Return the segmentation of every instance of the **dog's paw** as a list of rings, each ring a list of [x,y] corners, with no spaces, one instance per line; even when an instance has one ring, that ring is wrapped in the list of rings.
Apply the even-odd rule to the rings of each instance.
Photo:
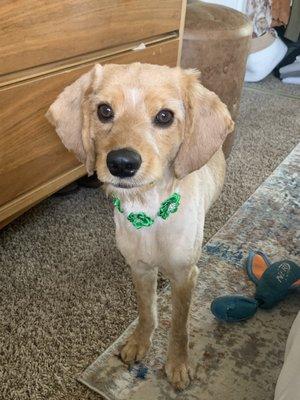
[[[186,389],[189,385],[193,377],[193,372],[191,368],[188,364],[187,362],[169,361],[166,364],[165,369],[168,380],[175,390],[179,390],[180,391]]]
[[[121,350],[120,355],[123,362],[127,363],[131,363],[137,361],[141,361],[144,357],[148,350],[150,346],[150,341],[146,341],[138,340],[135,336],[131,336]]]

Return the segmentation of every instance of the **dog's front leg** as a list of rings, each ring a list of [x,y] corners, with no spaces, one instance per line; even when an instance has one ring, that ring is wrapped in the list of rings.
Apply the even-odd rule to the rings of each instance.
[[[153,332],[157,325],[156,291],[157,283],[157,269],[143,263],[138,263],[136,266],[132,267],[132,274],[136,292],[139,315],[137,327],[124,346],[121,351],[121,357],[124,362],[129,363],[136,361],[140,361],[145,355],[149,348],[151,343],[151,339]]]
[[[172,323],[170,331],[168,353],[168,357],[166,365],[166,373],[169,381],[176,390],[183,390],[188,386],[192,377],[192,372],[189,364],[188,355],[188,318],[192,295],[196,283],[198,272],[198,268],[194,266],[186,270],[184,269],[180,271],[179,276],[175,276],[171,281],[172,299]]]

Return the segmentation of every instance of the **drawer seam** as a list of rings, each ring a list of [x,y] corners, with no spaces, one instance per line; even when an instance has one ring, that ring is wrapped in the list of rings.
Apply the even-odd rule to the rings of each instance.
[[[63,73],[83,67],[94,63],[103,61],[109,58],[134,51],[143,51],[141,50],[133,50],[139,45],[143,43],[147,49],[156,45],[171,42],[179,38],[179,31],[173,31],[166,34],[142,40],[125,45],[109,49],[98,51],[100,52],[87,53],[80,56],[63,60],[60,60],[54,63],[37,66],[29,69],[4,75],[0,75],[0,91],[23,84],[28,82]],[[20,73],[28,71],[28,75],[17,77]],[[12,79],[1,82],[1,78],[8,77]],[[79,59],[86,56],[90,56],[83,59],[79,61]],[[39,72],[38,68],[43,68]]]

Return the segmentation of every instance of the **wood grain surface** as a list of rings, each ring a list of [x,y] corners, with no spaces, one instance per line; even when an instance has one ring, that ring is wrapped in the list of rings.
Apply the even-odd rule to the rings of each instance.
[[[49,1],[41,0],[0,0],[0,46],[1,52],[0,75],[29,68],[33,66],[41,65],[79,55],[158,35],[179,29],[181,13],[182,0],[83,0],[53,0]]]

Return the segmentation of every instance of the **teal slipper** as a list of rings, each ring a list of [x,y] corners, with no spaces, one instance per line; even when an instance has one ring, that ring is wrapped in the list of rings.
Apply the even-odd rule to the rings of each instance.
[[[256,312],[259,305],[258,300],[239,295],[225,295],[217,298],[212,302],[211,306],[211,310],[215,317],[220,320],[224,322],[237,322],[246,320],[252,317]]]
[[[254,298],[250,298],[239,295],[229,295],[219,297],[212,302],[211,306],[211,310],[215,317],[222,321],[229,322],[236,322],[245,320],[251,318],[255,313],[259,307],[266,309],[271,308],[286,297],[290,290],[300,287],[300,267],[294,262],[287,260],[276,262],[272,264],[264,253],[250,251],[246,265],[246,269],[250,279],[256,284],[257,288]]]
[[[276,262],[271,265],[266,269],[258,283],[255,295],[255,299],[259,302],[259,307],[266,309],[271,308],[286,297],[292,288],[300,287],[300,267],[295,263],[291,261],[287,260],[282,261]]]

